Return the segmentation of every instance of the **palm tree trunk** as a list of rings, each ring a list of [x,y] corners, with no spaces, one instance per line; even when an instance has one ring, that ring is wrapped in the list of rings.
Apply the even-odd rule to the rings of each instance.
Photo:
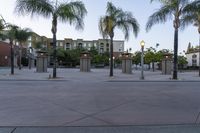
[[[200,77],[200,30],[199,30],[199,77]],[[200,29],[200,28],[199,28]]]
[[[14,75],[14,57],[13,44],[11,40],[10,42],[10,48],[11,56],[10,54],[11,59],[10,57],[11,61],[11,75]]]
[[[114,76],[113,75],[113,37],[109,37],[111,38],[110,51],[110,77]]]
[[[29,70],[30,70],[32,66],[31,58],[30,55],[31,57],[30,53],[28,57],[28,62]]]
[[[56,39],[57,25],[57,17],[54,13],[53,15],[52,26],[52,30],[51,30],[53,34],[53,78],[56,78],[57,76],[56,68],[57,66],[57,53],[56,46],[57,40]]]
[[[22,67],[21,66],[22,54],[22,46],[20,46],[19,55],[19,69],[20,71]]]
[[[178,59],[177,61],[178,58],[178,54],[177,56],[178,50],[178,28],[175,28],[174,37],[174,62],[173,66],[174,64],[173,69],[173,79],[177,79],[177,63]]]
[[[53,78],[56,78],[57,76],[56,69],[57,63],[56,58],[57,60],[56,55],[57,57],[56,44],[56,33],[53,33],[53,51],[54,49],[53,54]]]
[[[153,73],[155,70],[155,65],[153,60],[152,65]]]

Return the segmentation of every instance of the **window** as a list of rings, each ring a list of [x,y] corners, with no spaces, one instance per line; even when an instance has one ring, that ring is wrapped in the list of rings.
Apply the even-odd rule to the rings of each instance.
[[[197,55],[195,53],[193,56],[192,54],[192,58],[197,58]]]
[[[78,43],[78,48],[82,48],[83,46],[83,44],[82,43]]]
[[[63,47],[63,42],[60,42],[60,46]]]
[[[66,50],[69,50],[70,48],[70,43],[66,43]]]
[[[196,59],[192,59],[192,66],[197,66],[197,60]]]
[[[102,48],[100,48],[100,53],[104,53],[104,49]]]
[[[104,43],[101,43],[100,46],[101,48],[104,47]]]
[[[31,35],[28,39],[28,41],[31,41],[32,39]]]
[[[96,47],[97,47],[97,44],[95,42],[93,46]]]
[[[107,43],[106,46],[109,47],[109,43]]]
[[[87,47],[87,43],[84,43],[83,47]]]

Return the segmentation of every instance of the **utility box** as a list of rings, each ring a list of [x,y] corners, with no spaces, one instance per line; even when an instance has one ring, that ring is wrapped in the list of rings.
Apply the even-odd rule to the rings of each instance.
[[[164,56],[162,62],[162,74],[167,75],[171,75],[172,69],[172,54],[164,54]]]
[[[48,56],[47,52],[41,51],[37,51],[36,67],[36,72],[40,73],[45,72],[47,72],[48,60]]]
[[[131,54],[129,53],[125,53],[123,54],[122,55],[122,59],[121,57],[122,61],[122,73],[131,74],[132,74],[132,61]]]
[[[80,71],[83,72],[90,72],[91,68],[91,57],[89,53],[90,52],[83,52],[82,54],[81,52],[80,63]]]

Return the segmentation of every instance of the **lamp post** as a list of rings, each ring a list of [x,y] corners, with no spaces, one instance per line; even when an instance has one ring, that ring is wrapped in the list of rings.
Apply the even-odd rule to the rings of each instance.
[[[31,69],[32,63],[32,47],[29,47],[28,50],[28,65],[29,69]]]
[[[141,79],[144,80],[144,50],[145,42],[143,40],[140,42],[141,48]]]

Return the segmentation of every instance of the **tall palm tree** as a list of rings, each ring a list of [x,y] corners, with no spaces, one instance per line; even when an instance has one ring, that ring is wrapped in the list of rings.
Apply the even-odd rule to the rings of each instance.
[[[186,6],[184,10],[183,9],[183,14],[184,14],[181,22],[183,26],[182,28],[184,29],[187,26],[192,24],[193,25],[197,27],[198,28],[199,38],[199,78],[200,76],[200,0],[195,0],[197,1],[194,1]]]
[[[53,69],[53,78],[56,78],[56,54],[56,41],[57,25],[57,21],[60,20],[63,22],[69,22],[70,25],[73,24],[76,26],[76,29],[83,29],[84,23],[83,24],[83,19],[87,13],[87,11],[83,3],[84,2],[78,1],[68,2],[60,3],[56,0],[54,3],[54,1],[46,0],[17,0],[16,2],[17,4],[15,10],[19,13],[23,15],[31,14],[32,16],[35,15],[41,15],[44,17],[52,17],[52,29],[51,29],[53,36],[53,50],[54,48],[53,60],[54,64]]]
[[[103,38],[110,38],[110,76],[113,76],[113,46],[114,30],[117,28],[121,29],[124,33],[125,35],[125,39],[128,40],[129,38],[131,28],[136,37],[139,31],[139,25],[137,21],[133,16],[131,12],[124,11],[120,8],[115,7],[111,2],[108,2],[107,4],[106,15],[101,17],[100,16],[99,24],[99,28],[101,35],[102,33]]]
[[[174,58],[173,75],[173,79],[177,79],[177,62],[178,54],[177,56],[178,50],[178,32],[181,25],[180,25],[181,23],[180,22],[184,8],[186,7],[190,0],[157,0],[158,1],[161,3],[161,8],[159,9],[149,17],[148,21],[146,25],[146,30],[149,31],[152,27],[154,25],[158,23],[164,23],[168,20],[172,19],[173,18],[174,36]],[[155,1],[155,0],[151,0],[151,1]]]
[[[16,32],[18,28],[18,26],[12,24],[6,23],[6,22],[2,16],[0,14],[1,19],[0,17],[0,35],[1,39],[7,39],[9,40],[10,48],[10,55],[11,71],[11,75],[15,74],[14,73],[14,48],[13,43],[16,37]]]
[[[16,33],[16,40],[18,41],[19,45],[19,68],[21,71],[21,64],[22,54],[22,50],[24,46],[25,45],[27,45],[25,43],[30,36],[32,35],[32,31],[28,28],[24,28],[24,29],[19,28]]]
[[[16,41],[16,35],[18,28],[18,26],[11,24],[7,24],[6,27],[6,31],[3,32],[3,35],[5,39],[6,37],[9,41],[10,47],[10,53],[11,57],[10,55],[11,65],[11,75],[14,75],[14,41]]]

